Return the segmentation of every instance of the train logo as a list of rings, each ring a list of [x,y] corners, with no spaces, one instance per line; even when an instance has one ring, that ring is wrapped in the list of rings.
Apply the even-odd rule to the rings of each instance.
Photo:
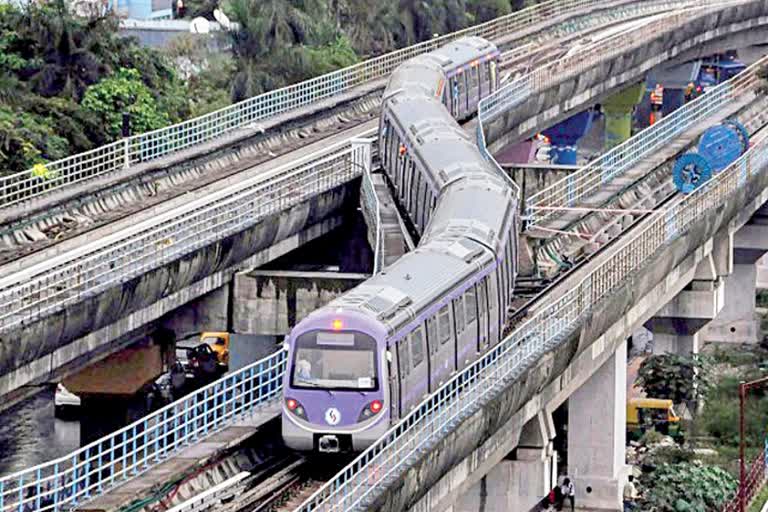
[[[341,419],[341,415],[338,409],[332,407],[327,410],[325,414],[325,419],[328,424],[333,426],[338,424]]]

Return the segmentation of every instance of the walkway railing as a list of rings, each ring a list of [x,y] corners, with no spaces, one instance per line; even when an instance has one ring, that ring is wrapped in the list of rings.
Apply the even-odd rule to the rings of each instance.
[[[612,149],[597,159],[530,197],[526,202],[526,216],[529,227],[545,221],[562,213],[562,209],[573,206],[593,194],[610,181],[631,169],[642,160],[660,149],[671,140],[734,101],[744,94],[755,90],[760,83],[756,72],[768,62],[765,58],[730,80],[712,88],[694,101],[681,107],[665,118]]]
[[[248,419],[265,405],[279,399],[286,360],[286,352],[282,350],[276,353],[222,378],[128,426],[96,441],[64,457],[0,478],[0,512],[17,512],[70,510],[160,464],[186,447],[200,441],[239,420]]]
[[[363,162],[362,153],[370,154],[370,147],[346,141],[281,167],[191,202],[183,207],[158,216],[77,249],[0,279],[0,332],[7,331],[24,323],[36,320],[166,264],[182,256],[251,227],[264,218],[285,210],[309,198],[339,186],[362,174],[363,166],[354,162]]]
[[[405,418],[306,501],[299,511],[345,511],[360,510],[370,503],[421,455],[425,453],[464,419],[478,410],[518,378],[524,370],[545,353],[564,342],[595,305],[610,297],[617,288],[629,282],[632,275],[645,265],[659,250],[678,237],[706,214],[724,206],[737,190],[745,185],[749,178],[765,171],[768,160],[768,138],[757,141],[749,151],[695,192],[654,215],[643,229],[623,243],[612,256],[561,297],[553,300],[498,345],[431,395]]]
[[[709,91],[698,105],[690,104],[655,126],[653,131],[644,135],[644,140],[632,139],[610,151],[578,173],[573,174],[526,200],[528,225],[533,225],[554,214],[551,210],[541,209],[568,205],[590,194],[606,180],[617,176],[676,134],[698,121],[730,100],[729,86],[725,85],[714,91]],[[485,132],[489,123],[516,107],[535,94],[544,91],[593,69],[599,63],[614,56],[626,53],[628,49],[641,47],[657,37],[659,32],[667,32],[687,24],[691,17],[691,12],[681,12],[653,21],[653,30],[622,32],[603,41],[591,48],[553,62],[517,79],[481,101],[478,111],[478,145],[499,172],[505,173],[488,152]],[[699,2],[667,2],[668,7],[703,6],[707,8],[718,6],[717,0],[703,0]],[[602,179],[595,179],[595,174]]]
[[[426,53],[460,37],[475,35],[494,40],[517,31],[526,29],[537,23],[555,23],[559,17],[604,4],[606,0],[551,0],[488,22],[392,52],[340,70],[257,96],[193,119],[150,132],[134,136],[82,153],[34,167],[28,170],[0,178],[0,208],[15,205],[90,179],[116,172],[134,165],[150,161],[211,140],[240,128],[247,128],[272,117],[342,94],[362,84],[386,77],[401,63],[419,54]]]

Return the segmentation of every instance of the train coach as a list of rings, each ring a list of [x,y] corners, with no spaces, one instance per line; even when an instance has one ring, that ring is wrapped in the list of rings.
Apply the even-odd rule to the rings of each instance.
[[[421,237],[419,246],[380,273],[308,316],[292,329],[287,339],[288,359],[283,391],[282,432],[286,445],[297,450],[327,453],[359,451],[368,447],[428,395],[500,341],[514,287],[517,252],[517,198],[508,182],[485,160],[474,143],[456,123],[475,110],[483,91],[492,91],[496,82],[494,61],[499,57],[495,46],[479,38],[468,38],[413,59],[396,70],[385,92],[378,139],[383,166],[401,205],[410,213]],[[446,90],[461,75],[470,98],[447,95]]]

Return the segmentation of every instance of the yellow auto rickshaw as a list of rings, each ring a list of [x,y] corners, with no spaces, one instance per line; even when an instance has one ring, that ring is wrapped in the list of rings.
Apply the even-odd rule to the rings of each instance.
[[[682,440],[680,417],[675,413],[672,400],[651,398],[635,398],[628,400],[626,408],[627,440],[638,440],[647,431],[653,429],[664,435],[668,435],[678,441]]]

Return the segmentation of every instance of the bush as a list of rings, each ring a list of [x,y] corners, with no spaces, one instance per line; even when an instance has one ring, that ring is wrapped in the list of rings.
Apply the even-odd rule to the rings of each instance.
[[[736,480],[726,472],[719,468],[688,463],[662,464],[653,471],[642,475],[640,479],[641,491],[645,499],[639,510],[651,512],[719,512],[723,506],[736,490]]]
[[[163,127],[169,122],[169,116],[158,108],[157,104],[149,89],[142,81],[140,73],[136,70],[121,68],[116,74],[103,80],[87,89],[82,102],[82,107],[91,112],[102,120],[103,125],[110,137],[119,138],[121,134],[123,112],[129,112],[132,133],[141,133]]]

